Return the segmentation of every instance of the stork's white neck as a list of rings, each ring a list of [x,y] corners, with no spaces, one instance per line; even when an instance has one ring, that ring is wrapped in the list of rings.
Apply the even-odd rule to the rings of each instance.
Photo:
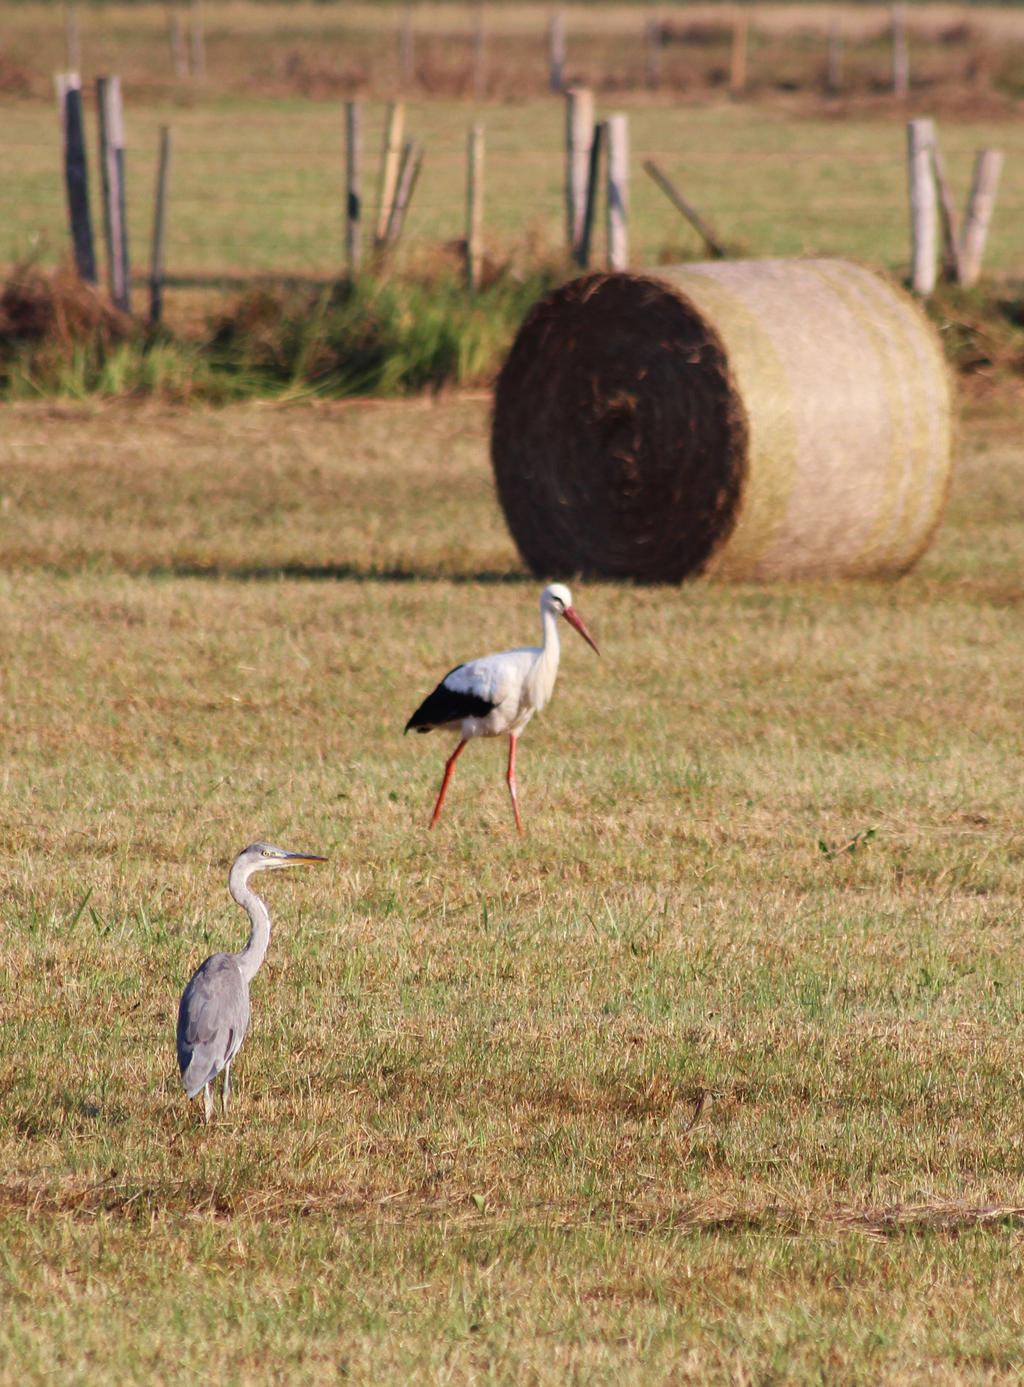
[[[229,878],[229,890],[233,899],[247,911],[251,928],[248,944],[235,956],[244,980],[249,983],[263,964],[271,939],[271,919],[267,905],[248,885],[248,871],[237,871],[233,868]]]
[[[552,694],[558,671],[560,656],[560,639],[558,625],[558,616],[550,607],[542,606],[543,643],[539,649],[531,675],[533,705],[538,711],[546,705]]]

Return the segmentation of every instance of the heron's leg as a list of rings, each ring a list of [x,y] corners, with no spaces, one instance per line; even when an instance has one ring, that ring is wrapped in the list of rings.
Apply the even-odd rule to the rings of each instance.
[[[205,1121],[208,1125],[212,1119],[214,1106],[210,1082],[207,1082],[203,1090]]]
[[[455,762],[467,743],[467,739],[463,739],[459,743],[447,761],[445,767],[444,775],[432,817],[430,827],[433,828],[438,820],[445,795],[454,768]]]
[[[507,782],[519,834],[523,834],[523,827],[518,806],[515,767],[515,756],[517,739],[515,735],[510,735],[509,754],[507,776]]]
[[[227,1116],[229,1110],[230,1090],[230,1060],[225,1065],[223,1077],[222,1102],[224,1115]]]

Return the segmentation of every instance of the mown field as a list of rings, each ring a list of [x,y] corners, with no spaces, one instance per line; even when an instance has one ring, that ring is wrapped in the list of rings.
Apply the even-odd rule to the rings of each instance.
[[[182,412],[148,407],[6,406],[0,444],[3,775],[0,1105],[0,1381],[189,1382],[201,1371],[230,1382],[1000,1381],[1020,1366],[1022,741],[1019,614],[1024,536],[1018,400],[969,405],[949,516],[918,570],[897,584],[579,588],[574,596],[603,648],[600,661],[568,632],[556,701],[523,739],[519,779],[527,836],[513,834],[497,747],[479,744],[464,756],[438,831],[425,828],[448,743],[400,735],[414,703],[456,659],[534,637],[538,583],[522,574],[493,502],[486,461],[487,398],[440,402]],[[257,835],[330,855],[331,862],[269,883],[277,932],[254,990],[254,1025],[236,1067],[236,1110],[206,1130],[177,1085],[173,1016],[187,974],[212,948],[241,946],[245,922],[224,889],[231,856]]]
[[[1020,375],[981,356],[962,403],[957,466],[946,518],[918,568],[897,583],[573,587],[602,657],[567,632],[555,701],[524,735],[518,762],[525,837],[514,834],[499,745],[473,745],[462,758],[438,829],[426,829],[450,740],[401,734],[416,703],[457,660],[537,638],[539,582],[523,571],[495,503],[488,462],[489,391],[397,401],[250,403],[215,409],[133,398],[0,404],[0,921],[0,1387],[38,1383],[585,1384],[730,1383],[974,1384],[1018,1381],[1024,1356],[1022,1042],[1024,472]],[[340,236],[339,106],[297,87],[261,95],[213,35],[204,93],[150,79],[113,6],[82,11],[83,43],[114,31],[129,56],[129,159],[149,148],[168,114],[178,130],[170,269],[197,278],[272,270],[333,275]],[[908,258],[901,109],[813,109],[786,96],[732,103],[692,96],[689,106],[648,95],[629,104],[634,157],[659,156],[737,248],[752,254],[843,253],[899,275]],[[177,1081],[173,1018],[188,974],[212,950],[243,945],[246,921],[225,890],[233,854],[256,837],[329,856],[329,863],[262,880],[276,922],[228,1117],[205,1127]],[[27,85],[1,97],[10,146],[0,260],[58,261],[64,246],[46,65],[57,38],[28,4],[4,15]],[[488,102],[491,250],[536,259],[561,235],[560,102]],[[939,121],[947,161],[962,196],[976,146],[996,144],[1008,154],[987,263],[1013,296],[1024,185],[1020,122],[987,99]],[[460,234],[463,134],[477,106],[417,92],[408,115],[433,141],[409,231],[410,257]],[[637,171],[632,225],[639,263],[696,251]],[[246,7],[251,56],[285,11]],[[295,6],[295,24],[333,23],[334,7]],[[146,239],[146,191],[130,205],[134,237]],[[162,37],[166,13],[139,6],[142,28]],[[995,31],[1009,52],[1016,12],[1005,11]],[[384,93],[374,94],[367,127],[378,134]],[[236,33],[238,6],[215,12]]]

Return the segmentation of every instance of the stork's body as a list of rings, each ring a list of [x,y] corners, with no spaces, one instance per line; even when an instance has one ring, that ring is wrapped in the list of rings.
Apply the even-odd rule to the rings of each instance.
[[[205,1119],[209,1122],[213,1114],[212,1082],[223,1071],[222,1103],[226,1115],[230,1102],[230,1066],[245,1037],[251,1016],[249,985],[265,959],[271,936],[271,919],[265,902],[248,887],[248,878],[256,871],[327,860],[318,856],[288,852],[265,843],[254,843],[237,856],[228,877],[231,897],[249,913],[250,935],[247,945],[238,953],[216,953],[204,961],[193,974],[180,1000],[177,1027],[177,1051],[182,1080],[189,1100],[203,1090]]]
[[[518,831],[523,832],[517,796],[515,761],[517,739],[535,713],[541,711],[551,698],[558,673],[560,653],[558,618],[563,615],[597,653],[597,647],[584,623],[573,608],[569,591],[563,584],[553,584],[543,590],[540,601],[543,635],[541,646],[519,648],[474,659],[451,670],[411,716],[404,731],[428,732],[439,727],[459,732],[460,740],[448,760],[430,825],[436,825],[456,760],[468,742],[476,737],[509,736],[509,753],[506,777]]]

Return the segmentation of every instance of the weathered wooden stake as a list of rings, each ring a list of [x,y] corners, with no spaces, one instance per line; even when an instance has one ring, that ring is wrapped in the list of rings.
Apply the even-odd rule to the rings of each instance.
[[[610,270],[623,271],[629,267],[627,222],[628,200],[628,120],[626,114],[614,114],[605,121],[608,144],[607,232],[607,262]]]
[[[165,245],[166,211],[172,148],[172,132],[169,126],[160,126],[160,141],[155,193],[151,261],[149,325],[155,327],[162,320]]]
[[[566,44],[564,18],[561,11],[555,11],[551,17],[549,29],[549,51],[550,89],[554,92],[564,91],[564,72],[566,57]]]
[[[386,244],[388,223],[394,198],[402,149],[404,121],[404,105],[398,101],[389,105],[385,121],[380,172],[378,213],[374,238],[375,247],[380,248]]]
[[[360,272],[362,244],[361,233],[361,173],[362,151],[362,114],[360,101],[352,100],[345,104],[346,124],[346,227],[345,238],[346,262],[350,276],[354,277]]]
[[[914,292],[923,296],[929,295],[934,289],[937,275],[936,193],[932,156],[935,141],[934,124],[931,119],[922,118],[908,122],[908,167],[911,222],[911,286]]]
[[[96,85],[100,138],[100,154],[109,281],[112,301],[121,311],[130,312],[130,282],[126,218],[123,111],[119,76],[97,78]]]
[[[734,17],[730,75],[730,93],[737,95],[745,90],[747,78],[747,63],[749,28],[749,16],[745,10],[739,10]]]
[[[578,246],[574,257],[581,268],[585,269],[589,268],[591,247],[599,190],[601,152],[605,137],[604,123],[598,123],[594,128],[591,140],[584,219]]]
[[[69,220],[76,269],[81,279],[96,284],[97,277],[93,236],[89,204],[87,162],[79,75],[75,72],[57,75],[56,84],[61,127],[65,182]]]
[[[479,288],[483,256],[483,198],[484,176],[484,127],[478,123],[470,129],[468,144],[467,195],[466,264],[467,285],[473,293]]]
[[[566,189],[567,241],[570,255],[576,256],[581,239],[587,203],[591,148],[594,137],[594,101],[592,92],[585,88],[569,88],[566,93]]]
[[[725,258],[726,250],[710,226],[690,203],[683,198],[669,178],[664,174],[653,160],[647,158],[643,165],[644,170],[649,174],[677,209],[691,224],[702,238],[709,253],[715,258]]]
[[[977,153],[973,181],[966,214],[961,245],[961,283],[969,287],[977,283],[980,273],[985,244],[994,207],[1003,160],[1002,151],[987,150]]]
[[[410,140],[404,145],[393,202],[389,216],[385,240],[386,246],[391,249],[397,244],[420,170],[423,158],[423,149],[417,142]]]
[[[191,61],[192,75],[199,80],[205,78],[206,72],[206,55],[204,23],[202,0],[191,0]]]
[[[962,283],[962,271],[959,238],[956,223],[956,215],[953,197],[936,133],[932,149],[932,165],[937,191],[943,244],[942,267],[944,277],[956,283]]]
[[[893,94],[898,99],[906,99],[909,92],[909,60],[906,28],[905,7],[901,0],[893,4],[891,14],[893,77]]]

